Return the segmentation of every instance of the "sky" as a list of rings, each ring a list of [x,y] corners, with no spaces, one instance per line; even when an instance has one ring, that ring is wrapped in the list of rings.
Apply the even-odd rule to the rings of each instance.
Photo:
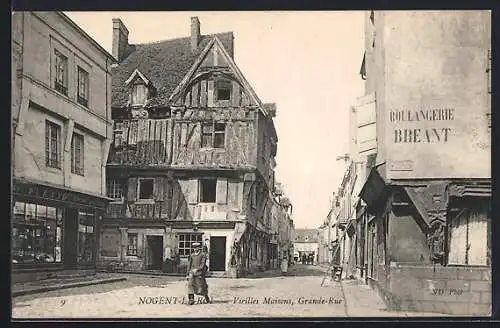
[[[277,115],[274,119],[278,137],[276,180],[281,182],[293,205],[293,217],[295,228],[316,228],[320,226],[328,214],[332,193],[337,191],[345,170],[345,163],[336,159],[349,151],[349,109],[364,92],[363,81],[359,74],[364,48],[364,37],[363,12],[325,12],[272,12],[64,12],[110,53],[112,48],[112,18],[120,18],[129,30],[129,43],[144,43],[189,36],[190,32],[190,17],[199,16],[202,34],[218,33],[232,31],[234,35],[234,56],[235,62],[264,103],[277,103]]]

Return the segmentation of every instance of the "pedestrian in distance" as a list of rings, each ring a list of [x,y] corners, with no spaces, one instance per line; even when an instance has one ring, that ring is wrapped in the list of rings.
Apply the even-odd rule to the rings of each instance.
[[[189,305],[194,305],[194,295],[202,295],[207,303],[212,303],[208,295],[208,286],[206,280],[206,268],[207,254],[201,250],[201,244],[197,242],[192,244],[193,250],[189,257],[188,263],[187,274],[187,284]]]
[[[284,253],[281,262],[281,271],[282,275],[286,275],[288,270],[288,257],[286,253]]]

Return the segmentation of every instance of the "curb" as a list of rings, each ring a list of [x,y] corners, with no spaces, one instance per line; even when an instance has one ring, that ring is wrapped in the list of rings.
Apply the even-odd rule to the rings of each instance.
[[[57,290],[78,287],[82,287],[92,285],[102,284],[124,281],[128,279],[125,277],[121,277],[119,278],[111,278],[80,282],[63,284],[59,285],[50,286],[46,286],[35,288],[28,289],[24,290],[12,291],[11,295],[13,297],[32,294],[41,293]]]

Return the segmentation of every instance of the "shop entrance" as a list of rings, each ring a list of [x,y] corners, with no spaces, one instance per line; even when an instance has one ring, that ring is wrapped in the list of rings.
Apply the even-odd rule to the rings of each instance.
[[[152,270],[161,270],[163,261],[163,236],[146,236],[146,245],[145,250],[146,254],[145,258],[146,262],[145,265],[147,269]]]
[[[210,237],[210,248],[209,271],[225,271],[226,255],[226,237]]]
[[[64,231],[63,236],[64,240],[63,253],[63,261],[65,269],[72,269],[76,268],[77,264],[78,244],[78,210],[70,208],[65,208]]]

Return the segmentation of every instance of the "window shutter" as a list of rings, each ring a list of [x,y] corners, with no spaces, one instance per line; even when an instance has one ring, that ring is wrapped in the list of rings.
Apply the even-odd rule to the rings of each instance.
[[[154,180],[154,199],[157,201],[162,201],[166,198],[164,196],[164,192],[165,184],[164,186],[165,181],[164,177],[156,177]]]
[[[199,187],[198,183],[198,179],[190,179],[189,182],[188,190],[187,191],[188,195],[186,195],[187,201],[188,199],[188,204],[192,205],[193,204],[197,204],[198,202]]]
[[[138,181],[137,177],[132,177],[128,179],[128,186],[127,190],[128,200],[131,201],[135,201],[137,198],[137,185]]]
[[[464,211],[452,219],[450,226],[450,245],[448,257],[448,264],[456,264],[461,265],[465,264],[466,251],[467,229],[467,212],[465,209]]]
[[[487,243],[488,235],[487,226],[488,220],[486,208],[482,210],[476,210],[470,212],[468,241],[470,245],[467,264],[472,265],[478,265],[487,266],[487,257],[488,247]]]
[[[377,152],[376,123],[376,108],[375,93],[358,98],[357,106],[355,106],[356,128],[356,135],[357,153],[361,156],[366,156]]]
[[[216,193],[216,203],[219,204],[227,204],[227,199],[228,183],[227,179],[223,178],[221,178],[217,180]]]
[[[209,107],[213,107],[214,105],[215,87],[215,82],[214,80],[210,80],[208,81],[207,96],[207,106]]]

